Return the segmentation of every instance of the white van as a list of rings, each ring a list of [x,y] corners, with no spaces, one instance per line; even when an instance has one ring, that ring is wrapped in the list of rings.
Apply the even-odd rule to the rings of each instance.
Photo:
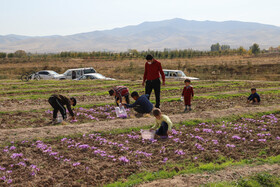
[[[89,68],[81,68],[73,69],[69,69],[62,74],[63,75],[60,79],[60,80],[67,79],[76,79],[80,77],[85,74],[97,73],[95,69],[91,67],[87,67]]]
[[[164,75],[165,73],[165,78],[169,79],[182,80],[188,79],[193,80],[199,80],[199,78],[193,77],[187,77],[184,73],[183,71],[179,70],[171,70],[163,69]]]

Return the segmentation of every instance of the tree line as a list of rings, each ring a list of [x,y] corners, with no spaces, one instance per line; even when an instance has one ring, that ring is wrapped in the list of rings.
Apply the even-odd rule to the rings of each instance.
[[[58,53],[38,54],[27,53],[23,50],[19,50],[13,53],[6,53],[0,52],[0,58],[19,58],[30,57],[51,58],[73,58],[96,59],[106,59],[111,60],[128,59],[132,59],[145,58],[146,55],[149,54],[153,55],[155,58],[160,59],[188,58],[218,56],[244,55],[252,55],[252,54],[256,55],[260,53],[264,53],[266,50],[260,50],[259,45],[255,43],[251,46],[249,51],[242,47],[235,49],[231,49],[229,45],[221,45],[219,43],[211,45],[210,51],[202,51],[189,49],[181,50],[175,50],[165,49],[162,51],[154,50],[142,51],[138,51],[134,49],[131,49],[125,52],[110,52],[104,51],[82,52],[73,52],[67,51]]]

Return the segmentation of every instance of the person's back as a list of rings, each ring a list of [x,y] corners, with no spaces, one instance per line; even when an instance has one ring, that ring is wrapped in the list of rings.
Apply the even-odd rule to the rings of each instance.
[[[134,108],[135,111],[139,113],[149,113],[151,112],[153,108],[153,104],[149,101],[149,95],[145,94],[147,95],[138,96],[140,95],[136,92],[133,92],[131,95],[132,97],[135,101],[136,102],[130,105],[126,104],[124,105],[128,108]]]
[[[117,86],[112,89],[116,92],[116,97],[120,97],[129,95],[129,91],[127,87],[123,86]]]
[[[127,104],[131,103],[130,102],[129,95],[129,89],[125,86],[117,86],[109,90],[109,94],[110,96],[114,96],[115,98],[115,100],[118,107],[120,102],[121,104],[122,102],[122,97],[125,97],[126,103]]]
[[[53,94],[52,97],[54,97],[59,100],[59,102],[63,105],[67,105],[65,106],[70,105],[70,99],[65,96],[57,94]]]
[[[75,120],[74,114],[72,110],[71,105],[75,106],[76,104],[76,99],[72,97],[69,100],[69,98],[62,95],[57,94],[53,94],[48,100],[49,104],[54,108],[53,115],[53,122],[55,122],[57,117],[57,113],[59,110],[63,118],[63,120],[65,120],[67,116],[66,115],[66,110],[64,106],[65,104],[68,110],[68,111],[72,117],[73,120]]]
[[[136,101],[138,105],[142,106],[146,112],[146,113],[150,113],[151,112],[153,108],[153,104],[150,102],[148,98],[149,98],[149,95],[147,94],[140,96],[137,101]]]

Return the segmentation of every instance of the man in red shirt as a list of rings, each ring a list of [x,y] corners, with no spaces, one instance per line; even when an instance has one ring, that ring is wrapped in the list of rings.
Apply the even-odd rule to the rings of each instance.
[[[146,58],[147,61],[145,65],[145,70],[144,74],[143,81],[142,85],[144,86],[146,80],[145,93],[146,94],[147,94],[150,96],[153,89],[154,89],[156,99],[156,103],[155,107],[158,108],[159,108],[160,104],[160,90],[161,86],[160,75],[161,75],[163,83],[164,86],[165,84],[165,75],[162,69],[161,63],[155,59],[154,59],[152,55],[147,55]]]

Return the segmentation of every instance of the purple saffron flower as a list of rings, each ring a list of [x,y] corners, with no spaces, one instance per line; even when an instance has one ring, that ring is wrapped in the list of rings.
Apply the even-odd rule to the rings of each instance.
[[[236,135],[231,137],[234,139],[238,140],[242,139],[238,136]]]
[[[128,161],[130,160],[125,157],[125,156],[123,156],[119,158],[120,161],[126,163],[130,162]]]
[[[12,179],[8,179],[7,182],[7,184],[11,184],[12,183]]]
[[[12,146],[8,149],[11,150],[15,150],[17,148],[14,146]]]
[[[24,155],[21,153],[13,153],[11,157],[13,159],[15,159],[19,157],[22,157]]]
[[[81,164],[78,162],[74,163],[73,164],[74,168],[75,167]]]
[[[201,146],[201,145],[196,143],[195,145],[197,148],[198,149],[202,151],[205,149]]]
[[[169,160],[168,159],[166,156],[163,160],[163,163],[165,163]]]
[[[0,170],[3,171],[7,169],[5,167],[1,167],[0,165]]]
[[[195,138],[199,140],[204,141],[204,139],[203,138],[199,136],[195,136]]]
[[[86,144],[82,144],[84,145],[79,145],[78,148],[82,149],[86,149],[90,148],[90,146]]]
[[[53,156],[54,156],[58,154],[58,152],[52,152],[48,155]]]
[[[67,138],[63,138],[62,137],[61,142],[65,142],[63,141],[67,140]]]
[[[266,139],[258,139],[259,142],[266,142]]]
[[[218,140],[213,140],[211,141],[215,144],[218,144]]]
[[[203,129],[203,132],[212,133],[213,132],[212,129]]]
[[[176,149],[175,154],[182,155],[186,155],[184,154],[186,153],[181,150],[177,150]]]
[[[9,150],[7,149],[3,149],[3,152],[9,152]]]
[[[26,163],[22,162],[20,162],[16,165],[19,165],[20,167],[20,165],[24,167],[26,167]]]
[[[226,148],[227,147],[235,148],[235,145],[231,144],[226,144]]]

